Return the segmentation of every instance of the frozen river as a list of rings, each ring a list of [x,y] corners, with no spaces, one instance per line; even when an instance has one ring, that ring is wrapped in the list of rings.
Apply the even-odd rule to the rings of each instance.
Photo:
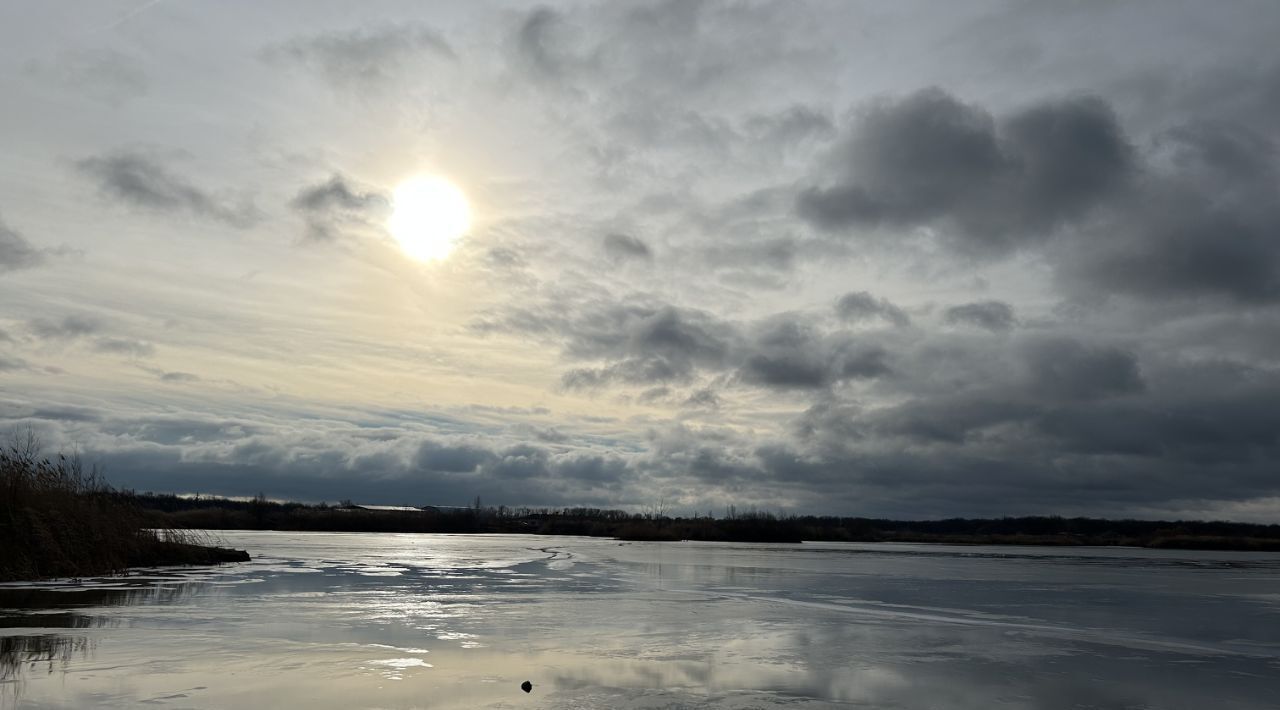
[[[0,707],[63,708],[684,708],[816,708],[823,707],[976,709],[1157,708],[1275,708],[1280,694],[1280,555],[1085,548],[1033,548],[852,544],[763,545],[650,543],[564,537],[218,532],[224,543],[250,551],[254,561],[209,571],[173,570],[77,583],[0,586]]]

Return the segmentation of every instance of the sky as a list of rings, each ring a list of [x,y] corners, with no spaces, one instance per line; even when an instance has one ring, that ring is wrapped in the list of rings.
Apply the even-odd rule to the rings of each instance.
[[[744,510],[912,518],[1041,514],[1280,521],[1280,42],[1280,3],[1260,2],[817,2],[718,0],[577,3],[96,0],[3,3],[0,15],[0,430],[37,432],[48,451],[78,452],[118,486],[152,491],[390,504],[578,505],[698,513]],[[470,201],[471,227],[442,259],[416,260],[389,229],[398,186],[421,174],[447,178]]]

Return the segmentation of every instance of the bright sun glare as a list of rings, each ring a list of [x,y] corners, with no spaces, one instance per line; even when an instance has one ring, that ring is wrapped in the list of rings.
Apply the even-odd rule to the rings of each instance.
[[[413,258],[424,261],[442,259],[448,256],[458,240],[471,228],[471,210],[466,196],[457,186],[445,179],[435,176],[420,176],[406,180],[395,189],[393,200],[393,211],[388,223],[388,229],[406,254]]]

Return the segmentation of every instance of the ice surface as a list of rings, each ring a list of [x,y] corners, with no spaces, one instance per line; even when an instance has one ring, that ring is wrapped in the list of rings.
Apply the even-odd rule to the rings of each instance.
[[[159,570],[132,577],[0,587],[0,707],[78,708],[82,707],[283,708],[679,708],[1000,708],[1050,710],[1073,708],[1273,708],[1280,684],[1280,555],[1091,549],[812,544],[620,543],[614,540],[549,537],[228,532],[218,534],[224,544],[251,551],[254,561],[210,570]],[[528,678],[535,688],[527,697],[518,686]]]

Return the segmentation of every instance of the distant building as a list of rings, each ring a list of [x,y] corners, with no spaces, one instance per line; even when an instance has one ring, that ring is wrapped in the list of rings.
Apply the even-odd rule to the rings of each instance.
[[[346,508],[352,510],[360,510],[378,512],[412,512],[419,513],[424,512],[424,509],[411,506],[370,505],[352,504]]]
[[[340,509],[354,511],[387,512],[404,513],[408,512],[419,513],[458,513],[474,510],[466,506],[429,505],[419,507],[411,506],[371,505],[350,503],[340,506]]]

